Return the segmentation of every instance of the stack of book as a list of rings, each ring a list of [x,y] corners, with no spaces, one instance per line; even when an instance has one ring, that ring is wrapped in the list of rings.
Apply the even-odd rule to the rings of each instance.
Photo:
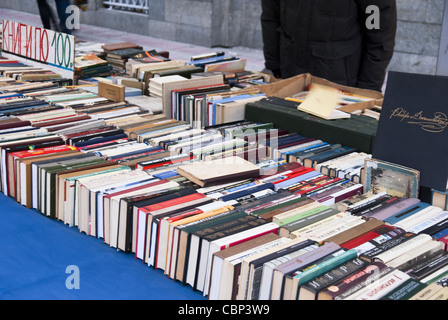
[[[350,118],[331,120],[327,120],[297,109],[299,102],[289,100],[272,96],[263,99],[246,104],[246,119],[258,122],[273,122],[279,127],[304,135],[324,140],[330,143],[338,143],[356,148],[361,152],[372,153],[374,143],[379,120],[361,115],[351,114]]]
[[[14,79],[28,82],[33,81],[39,81],[54,80],[61,79],[61,75],[51,70],[39,67],[34,67],[28,64],[23,63],[16,60],[2,58],[0,61],[0,72],[6,77],[10,77]]]
[[[85,55],[75,56],[75,75],[81,78],[99,77],[103,77],[110,76],[113,68],[105,59],[99,58],[95,53],[89,53]]]
[[[188,78],[177,75],[168,76],[150,79],[149,88],[150,95],[161,97],[163,105],[164,114],[168,117],[178,120],[184,121],[198,128],[244,120],[245,116],[245,105],[250,102],[257,101],[264,97],[264,94],[259,91],[256,86],[251,86],[243,89],[233,88],[228,84],[224,84],[224,78],[222,74],[214,74],[209,76]]]

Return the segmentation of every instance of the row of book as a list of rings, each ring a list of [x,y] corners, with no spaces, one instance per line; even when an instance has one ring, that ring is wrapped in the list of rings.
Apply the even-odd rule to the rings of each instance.
[[[164,113],[167,117],[186,122],[198,128],[240,120],[244,118],[245,104],[250,101],[255,101],[266,96],[255,87],[261,84],[266,84],[267,76],[261,73],[245,70],[245,60],[235,56],[228,55],[223,52],[218,52],[192,56],[190,61],[171,59],[167,51],[145,50],[137,44],[130,42],[102,45],[103,55],[93,52],[77,56],[75,67],[76,73],[84,78],[78,79],[79,83],[88,84],[95,83],[100,78],[122,83],[128,88],[133,88],[131,92],[139,92],[160,99]],[[109,73],[119,63],[119,70]],[[96,72],[104,68],[105,74]]]
[[[396,248],[394,269],[378,273],[378,285],[389,276],[402,276],[398,260],[409,267],[410,255],[429,256],[422,248],[430,248],[432,259],[445,257],[443,242],[434,240],[434,235],[443,233],[444,211],[420,203],[415,199],[395,197],[385,194],[361,194],[362,185],[350,179],[324,175],[315,167],[277,157],[294,144],[298,148],[306,143],[304,137],[273,128],[272,124],[238,123],[199,130],[160,115],[143,114],[134,119],[127,132],[142,133],[132,129],[144,123],[152,125],[154,135],[141,142],[133,140],[126,134],[120,138],[111,134],[109,139],[83,139],[90,133],[77,131],[77,137],[59,133],[51,145],[34,144],[41,139],[40,133],[22,142],[16,132],[11,136],[3,131],[2,159],[9,159],[2,171],[2,181],[9,176],[2,192],[19,200],[30,199],[31,207],[48,216],[62,221],[89,235],[101,238],[110,246],[133,254],[151,267],[163,269],[167,276],[201,291],[211,299],[289,299],[302,297],[302,280],[307,285],[325,272],[335,271],[337,263],[359,262],[363,256],[360,246],[375,248]],[[264,270],[261,275],[272,279],[259,288],[255,280],[243,280],[243,267],[255,253],[261,255],[269,252],[277,259],[270,271]],[[293,263],[310,256],[308,262],[319,256],[326,267],[307,268],[306,278]],[[53,100],[46,96],[47,100],[69,112],[68,118],[77,116],[81,103],[71,104],[64,100]],[[238,149],[234,143],[205,151],[204,147],[226,142],[225,137],[238,138],[243,142],[257,141]],[[35,110],[30,124],[37,125],[50,120],[44,110]],[[26,120],[15,115],[15,120],[9,119],[5,128],[33,129],[19,126],[17,122]],[[120,123],[125,116],[116,114],[111,118],[103,118]],[[130,153],[136,157],[135,167],[125,160]],[[27,172],[13,169],[27,166],[23,162],[28,161],[32,169]],[[24,186],[31,186],[29,199],[22,191]],[[167,121],[176,124],[168,129],[160,127]],[[18,146],[29,148],[31,142],[34,149],[23,153]],[[354,191],[340,198],[342,188]],[[94,107],[112,103],[101,100]],[[249,158],[250,150],[255,150],[256,158]],[[279,248],[293,250],[285,255],[283,250],[273,251]],[[386,224],[391,217],[396,217],[394,223]],[[423,247],[413,247],[425,239]],[[371,264],[357,263],[361,266],[372,268]],[[247,150],[246,157],[235,156]],[[34,95],[33,100],[47,101]],[[53,139],[54,135],[45,135],[46,139]],[[429,234],[429,227],[438,232]],[[245,248],[242,256],[236,251]],[[380,257],[385,265],[390,261]],[[381,270],[379,262],[373,264]],[[98,97],[83,98],[87,101]]]
[[[164,114],[154,114],[131,103],[113,101],[81,88],[62,88],[53,82],[25,82],[6,77],[1,84],[3,92],[0,143],[2,192],[24,205],[89,235],[103,239],[107,245],[131,254],[152,268],[162,269],[166,276],[200,291],[210,299],[320,299],[320,292],[332,299],[400,299],[417,297],[430,289],[438,294],[428,298],[445,299],[447,211],[422,202],[413,196],[411,185],[406,185],[404,196],[378,190],[383,180],[371,179],[372,172],[366,169],[366,163],[374,159],[354,148],[277,128],[272,123],[244,121],[200,127]],[[188,79],[187,88],[192,88],[193,79]]]

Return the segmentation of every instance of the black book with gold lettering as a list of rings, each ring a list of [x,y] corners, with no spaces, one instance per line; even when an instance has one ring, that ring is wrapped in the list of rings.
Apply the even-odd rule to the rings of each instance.
[[[420,171],[420,186],[446,191],[448,178],[447,152],[448,142],[448,111],[444,95],[448,86],[448,77],[394,72],[390,72],[388,78],[387,85],[372,156],[382,160],[412,168]]]

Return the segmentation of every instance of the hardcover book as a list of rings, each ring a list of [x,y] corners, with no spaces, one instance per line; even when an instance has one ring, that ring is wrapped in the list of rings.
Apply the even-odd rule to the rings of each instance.
[[[202,187],[228,182],[236,181],[259,176],[260,172],[260,168],[256,165],[241,158],[237,157],[229,157],[221,159],[201,162],[196,162],[179,166],[177,170],[178,174],[183,176]]]
[[[448,170],[446,149],[448,138],[448,114],[443,96],[448,84],[448,77],[392,72],[388,76],[387,86],[377,133],[372,154],[374,158],[412,168],[420,172],[420,180],[421,186],[442,190],[447,190]]]
[[[390,195],[394,196],[412,198],[417,198],[420,185],[420,171],[400,165],[373,158],[365,160],[365,175],[364,184],[365,192],[369,192],[378,193],[383,191]]]

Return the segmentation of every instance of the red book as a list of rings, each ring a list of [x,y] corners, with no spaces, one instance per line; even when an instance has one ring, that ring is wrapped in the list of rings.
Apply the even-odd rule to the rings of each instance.
[[[6,161],[6,174],[9,184],[8,191],[7,195],[16,198],[16,180],[17,176],[16,165],[16,160],[29,157],[41,156],[46,154],[50,154],[65,151],[76,150],[76,148],[72,146],[62,144],[60,145],[48,147],[26,150],[8,153]]]
[[[149,164],[141,163],[137,164],[137,168],[141,170],[146,170],[155,168],[160,167],[166,165],[182,162],[193,159],[193,155],[186,155],[175,158],[172,158],[160,159],[160,161],[155,160],[155,161],[147,163]]]
[[[447,247],[448,241],[448,235],[447,235],[437,240],[443,242],[445,245],[445,250],[447,250],[448,246]]]
[[[336,182],[342,180],[341,178],[335,178],[328,180],[324,179],[320,181],[304,187],[303,189],[297,192],[297,193],[302,195],[306,193],[314,191],[319,188],[323,187]]]
[[[314,185],[318,183],[322,183],[322,181],[327,181],[333,178],[331,178],[325,175],[318,175],[320,176],[313,177],[304,181],[302,181],[296,185],[292,186],[287,190],[289,190],[294,193],[298,192],[305,188],[309,188],[312,185]]]
[[[395,229],[395,227],[387,225],[383,225],[373,230],[359,236],[351,240],[341,244],[340,246],[347,249],[348,250],[352,249],[373,239],[391,230]]]
[[[20,127],[30,126],[31,124],[31,122],[27,120],[21,120],[19,121],[13,121],[5,123],[0,124],[0,130],[15,128]]]
[[[144,207],[140,208],[141,211],[148,213],[158,210],[164,209],[165,208],[195,200],[206,197],[204,194],[200,193],[194,193],[189,195],[188,195],[178,198],[169,200]]]
[[[284,178],[283,179],[272,182],[274,184],[275,184],[294,178],[303,175],[312,171],[315,171],[315,169],[306,167],[302,167],[290,173],[286,173]]]

